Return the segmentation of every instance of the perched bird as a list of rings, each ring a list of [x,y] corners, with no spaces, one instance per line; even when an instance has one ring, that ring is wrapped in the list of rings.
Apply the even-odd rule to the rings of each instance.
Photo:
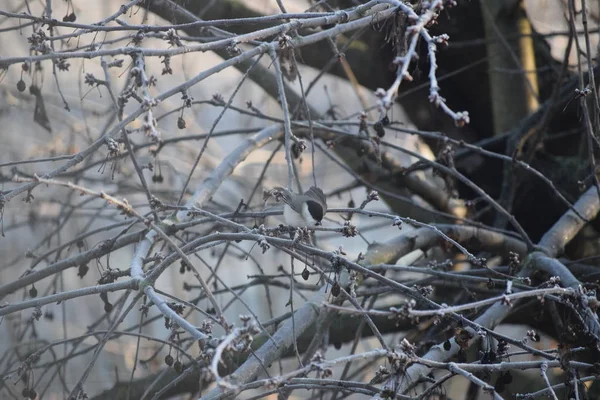
[[[284,204],[284,218],[287,225],[295,227],[306,227],[320,225],[323,218],[327,210],[326,197],[321,189],[313,186],[303,194],[298,194],[291,192],[288,188],[277,187],[273,189],[277,201],[283,200]]]

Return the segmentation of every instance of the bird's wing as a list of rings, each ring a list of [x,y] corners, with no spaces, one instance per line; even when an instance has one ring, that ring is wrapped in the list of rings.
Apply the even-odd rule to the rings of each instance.
[[[305,195],[321,204],[325,212],[327,209],[327,205],[326,198],[322,190],[319,188],[312,186],[303,194]]]

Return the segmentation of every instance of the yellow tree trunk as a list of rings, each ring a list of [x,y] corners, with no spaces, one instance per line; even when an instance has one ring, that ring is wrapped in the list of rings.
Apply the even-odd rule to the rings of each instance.
[[[513,127],[522,119],[538,107],[538,87],[533,42],[531,35],[531,26],[522,5],[513,1],[481,0],[482,11],[487,42],[487,50],[489,62],[490,87],[494,122],[494,135],[499,135]]]

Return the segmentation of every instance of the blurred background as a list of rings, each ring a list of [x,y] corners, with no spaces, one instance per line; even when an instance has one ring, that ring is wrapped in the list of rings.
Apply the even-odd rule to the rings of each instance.
[[[566,1],[525,0],[517,8],[520,17],[528,22],[535,70],[500,65],[494,60],[505,57],[491,52],[484,19],[496,12],[494,3],[483,1],[459,2],[458,7],[443,12],[434,32],[450,32],[450,45],[439,52],[437,72],[442,93],[452,110],[468,110],[472,123],[463,128],[456,127],[453,120],[428,102],[429,88],[425,54],[412,71],[414,81],[404,85],[388,115],[399,128],[434,132],[471,143],[488,140],[494,150],[506,145],[506,132],[535,111],[568,76],[558,74],[569,41]],[[86,76],[110,81],[117,95],[125,83],[131,57],[121,56],[65,59],[69,69],[61,72],[51,62],[15,64],[0,72],[0,190],[7,191],[19,186],[12,178],[40,176],[64,164],[68,159],[16,164],[11,162],[76,154],[116,125],[112,98],[105,86],[86,83]],[[188,186],[184,199],[246,138],[271,123],[253,112],[281,118],[281,105],[263,87],[234,68],[228,68],[192,86],[187,92],[195,104],[182,110],[183,98],[178,93],[152,108],[164,147],[156,145],[145,136],[142,117],[128,126],[140,165],[154,165],[144,173],[150,192],[164,203],[175,204],[205,139],[190,137],[215,130]],[[119,234],[133,221],[99,199],[80,197],[67,187],[39,185],[28,202],[26,192],[3,205],[3,236],[0,240],[0,285],[16,280],[32,269],[40,270],[60,260],[95,247]],[[389,87],[396,71],[390,67],[396,42],[386,39],[394,28],[376,24],[353,37],[352,32],[336,43],[346,57],[351,72],[340,62],[322,73],[332,54],[314,46],[298,50],[299,71],[304,87],[315,81],[306,101],[322,115],[357,123],[363,110],[369,123],[378,120],[376,89]],[[107,329],[115,315],[107,316],[97,294],[42,307],[40,321],[30,323],[35,309],[4,316],[0,325],[0,367],[3,379],[0,398],[20,398],[22,385],[16,369],[26,356],[52,342]],[[263,201],[263,191],[287,184],[286,156],[278,141],[253,151],[222,184],[205,209],[215,212],[234,212],[243,198],[253,212],[282,209],[273,199]],[[161,372],[168,348],[161,343],[122,335],[106,344],[84,386],[90,398],[100,398],[103,391],[130,379],[136,359],[142,360],[132,376],[137,379]],[[215,290],[242,285],[261,276],[288,276],[291,272],[289,257],[277,249],[263,254],[250,242],[216,246],[198,253],[204,264],[217,270],[222,283],[214,283]],[[83,162],[56,178],[124,198],[142,214],[151,210],[129,157],[109,162],[105,145]],[[304,190],[315,183],[327,193],[329,209],[361,204],[371,189],[341,166],[345,161],[338,155],[329,156],[316,149],[310,145],[295,163],[299,183]],[[43,361],[51,364],[61,359],[60,367],[35,370],[36,391],[45,399],[62,399],[80,378],[101,336],[83,336],[75,354],[68,345],[58,346]],[[258,285],[239,290],[239,299],[226,292],[216,297],[231,322],[251,310],[262,322],[289,312],[290,288]],[[136,247],[132,244],[88,263],[85,275],[78,266],[34,284],[40,296],[94,285],[108,269],[128,270]],[[149,94],[155,97],[224,61],[214,52],[192,52],[169,59],[173,74],[162,74],[165,64],[161,58],[146,58],[146,74],[157,79]],[[330,252],[342,247],[352,260],[375,242],[382,242],[396,235],[399,229],[388,222],[355,214],[353,222],[362,234],[348,239],[333,232],[316,232],[317,246]],[[548,197],[543,191],[524,190],[517,193],[512,210],[534,239],[540,237],[566,208],[551,198],[540,206],[528,206]],[[232,18],[279,13],[276,0],[237,1],[181,1],[204,19]],[[563,112],[549,129],[568,133],[561,137],[548,133],[548,156],[531,161],[542,168],[576,155],[581,129],[564,122],[578,113],[576,107]],[[0,59],[30,56],[31,21],[0,15]],[[113,0],[98,2],[76,0],[51,2],[54,17],[76,15],[76,23],[93,24],[114,14],[126,2]],[[85,49],[91,42],[103,50],[133,45],[135,31],[86,34],[52,42],[54,50]],[[457,160],[457,166],[494,197],[500,196],[497,183],[502,177],[502,163],[493,163],[477,155]],[[508,82],[519,80],[527,104],[507,121],[502,121],[493,103],[494,76]],[[178,262],[161,275],[156,288],[190,302],[200,293],[188,274],[180,274]],[[440,141],[389,129],[384,140],[435,161]],[[41,16],[49,6],[43,1],[4,0],[0,11]],[[171,23],[136,4],[119,18],[129,24],[167,25]],[[370,204],[368,209],[411,217],[430,215],[384,199]],[[169,331],[160,318],[142,329],[145,335],[168,341]],[[447,189],[443,178],[424,168],[413,173],[442,192]],[[568,179],[556,183],[574,200],[577,191],[571,189],[583,164],[576,161]],[[136,306],[118,329],[136,332],[142,313]],[[424,196],[398,189],[405,198],[427,211],[436,209]],[[457,378],[448,387],[448,398],[464,398],[466,379]],[[167,48],[165,41],[156,34],[145,34],[141,45],[145,48]],[[400,167],[408,167],[420,160],[403,152],[390,150]],[[308,1],[283,1],[289,13],[302,12],[315,4]],[[4,305],[21,301],[31,294],[31,286],[3,298]],[[527,325],[503,325],[499,331],[523,338]],[[495,220],[489,210],[477,208],[463,212],[487,222]],[[418,250],[399,260],[398,265],[410,265],[425,256]],[[324,226],[342,227],[343,214],[329,214]],[[327,357],[347,354],[351,342],[328,350]],[[597,27],[598,3],[589,3],[590,26]],[[213,127],[223,108],[214,99],[228,101],[233,95],[232,106]],[[273,227],[283,222],[279,215],[255,222]],[[368,338],[360,342],[362,352],[378,346],[378,341]],[[108,68],[108,78],[101,63],[123,60],[123,67]],[[589,35],[595,61],[598,39],[597,28]],[[571,49],[567,73],[575,70],[578,55]],[[544,336],[537,348],[556,347],[552,338]],[[199,327],[205,318],[194,312],[188,320]],[[75,30],[56,26],[52,35],[67,35]],[[459,198],[474,198],[468,188],[458,187]],[[593,253],[589,245],[572,250],[579,255]],[[140,106],[132,100],[125,108],[125,116]],[[392,342],[403,336],[402,330],[385,335]],[[310,398],[310,392],[297,391],[290,398]],[[381,178],[369,181],[369,170],[361,176],[371,184],[381,184]],[[118,304],[121,293],[110,293],[109,302]],[[274,67],[268,56],[259,61],[267,69]],[[307,299],[294,292],[294,304],[303,304]],[[353,1],[333,2],[331,6],[353,6]],[[287,83],[301,94],[299,79]],[[380,308],[399,299],[388,298],[377,303]],[[320,278],[314,274],[305,284],[316,285]],[[282,366],[295,367],[296,360],[290,357]],[[196,305],[203,309],[211,308],[206,299]],[[506,38],[513,45],[524,36]],[[179,129],[178,118],[185,119],[185,129]],[[198,232],[210,232],[211,227],[199,226]],[[515,52],[522,65],[527,56]],[[442,221],[433,214],[427,222]],[[243,25],[238,30],[257,28]],[[198,356],[196,346],[189,353]]]

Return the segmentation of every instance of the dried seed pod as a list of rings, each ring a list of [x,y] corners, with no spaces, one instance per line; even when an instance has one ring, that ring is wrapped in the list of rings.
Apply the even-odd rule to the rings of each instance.
[[[88,264],[83,264],[78,267],[78,273],[77,275],[81,278],[83,278],[87,273],[89,269],[90,268],[86,265]]]
[[[169,354],[165,356],[165,364],[169,366],[172,366],[174,362],[174,359],[172,355],[170,354]]]
[[[294,159],[298,159],[301,155],[302,152],[300,148],[296,142],[295,142],[291,144],[291,152],[292,156]]]
[[[184,118],[180,116],[177,120],[177,125],[180,130],[182,130],[186,128],[186,122]]]
[[[341,288],[338,282],[336,281],[333,285],[331,289],[331,293],[334,297],[338,297],[341,291]]]
[[[174,363],[174,368],[176,372],[181,373],[183,372],[184,368],[184,366],[182,362],[178,360]]]
[[[160,175],[153,175],[152,178],[153,183],[162,183],[164,180],[164,176],[163,178],[162,174],[158,174]]]
[[[373,126],[373,127],[376,132],[378,137],[381,138],[385,136],[385,130],[382,121],[377,121]]]
[[[306,266],[302,272],[302,277],[305,281],[309,279],[309,272],[307,268]]]

